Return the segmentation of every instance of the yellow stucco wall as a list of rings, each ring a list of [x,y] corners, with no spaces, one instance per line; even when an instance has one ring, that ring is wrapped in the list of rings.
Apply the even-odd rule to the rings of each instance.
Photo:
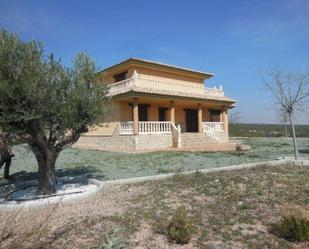
[[[124,122],[131,121],[133,120],[132,113],[132,107],[128,105],[130,104],[127,102],[117,102],[119,103],[115,103],[119,105],[119,121]]]
[[[132,76],[132,75],[135,69],[136,70],[138,74],[145,76],[150,76],[156,79],[164,79],[164,80],[168,79],[173,80],[180,83],[181,82],[196,83],[203,84],[204,82],[204,78],[194,77],[188,73],[187,75],[183,74],[176,74],[175,72],[169,71],[168,70],[164,71],[156,69],[147,68],[140,66],[132,66],[128,71],[128,77]]]
[[[194,73],[187,72],[179,73],[167,68],[165,69],[152,68],[152,67],[132,64],[128,65],[122,67],[116,68],[108,72],[103,72],[97,75],[97,82],[105,84],[109,84],[114,83],[114,75],[122,72],[127,72],[126,78],[131,78],[134,71],[143,76],[149,77],[160,80],[161,79],[174,81],[175,83],[179,83],[181,84],[186,83],[190,84],[194,83],[202,86],[204,85],[204,78],[196,76]]]
[[[91,136],[108,135],[112,135],[114,132],[118,124],[120,116],[120,111],[119,104],[114,102],[113,102],[110,107],[110,111],[108,116],[105,117],[103,122],[98,125],[93,126],[89,128],[89,131],[84,135]]]

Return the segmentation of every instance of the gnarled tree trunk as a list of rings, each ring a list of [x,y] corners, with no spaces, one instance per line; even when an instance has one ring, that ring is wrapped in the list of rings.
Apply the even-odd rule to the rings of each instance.
[[[31,144],[30,147],[34,153],[37,161],[38,163],[38,190],[40,194],[48,195],[56,192],[56,185],[55,166],[56,160],[59,154],[53,147],[45,146],[40,146]]]

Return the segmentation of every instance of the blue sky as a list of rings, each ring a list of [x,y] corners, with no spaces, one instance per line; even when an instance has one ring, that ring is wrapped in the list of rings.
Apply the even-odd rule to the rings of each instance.
[[[232,0],[200,1],[194,0],[180,1],[157,0],[153,1],[131,0],[96,1],[62,0],[39,1],[29,0],[0,0],[0,27],[11,31],[18,32],[24,40],[34,39],[43,41],[47,52],[52,52],[57,56],[62,58],[63,63],[69,66],[74,55],[80,51],[89,52],[95,59],[100,68],[113,64],[129,57],[138,57],[214,73],[215,77],[205,83],[210,86],[222,84],[227,95],[239,101],[236,109],[241,113],[243,122],[271,123],[279,121],[273,109],[272,101],[268,94],[262,90],[259,72],[276,66],[301,71],[309,68],[309,0]],[[309,123],[309,115],[308,111],[298,118],[298,123]]]

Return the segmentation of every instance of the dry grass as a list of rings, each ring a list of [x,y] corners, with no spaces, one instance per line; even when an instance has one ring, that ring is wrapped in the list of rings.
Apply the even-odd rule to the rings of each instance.
[[[110,186],[92,202],[88,202],[65,206],[49,207],[43,210],[21,211],[9,216],[5,213],[0,213],[0,224],[1,248],[104,248],[104,239],[108,233],[116,227],[122,228],[122,235],[132,248],[179,248],[183,249],[204,248],[210,248],[215,245],[225,248],[309,248],[309,242],[290,242],[280,238],[269,231],[270,225],[280,220],[282,208],[287,205],[296,205],[307,210],[309,206],[309,167],[292,167],[284,165],[280,167],[251,169],[238,171],[214,173],[205,175],[198,172],[191,176],[178,175],[173,178],[160,181],[118,186]],[[170,220],[176,209],[183,205],[187,209],[196,229],[195,233],[189,243],[185,245],[173,244],[162,231],[164,227],[164,220]]]

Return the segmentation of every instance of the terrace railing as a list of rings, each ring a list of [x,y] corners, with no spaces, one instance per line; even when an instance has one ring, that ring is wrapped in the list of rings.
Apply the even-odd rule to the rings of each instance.
[[[223,122],[204,122],[202,123],[203,133],[206,135],[216,140],[216,132],[223,132],[224,130],[224,126]]]
[[[224,129],[223,122],[204,122],[202,123],[203,127],[203,130],[207,131],[208,130],[223,131],[224,131]]]
[[[221,85],[219,88],[215,87],[211,88],[209,87],[205,87],[201,84],[195,83],[189,84],[182,81],[172,81],[168,79],[157,79],[140,75],[135,72],[131,78],[108,85],[109,91],[109,95],[112,96],[132,91],[157,94],[178,96],[195,97],[203,98],[216,97],[224,97],[224,92]]]
[[[119,125],[120,130],[119,131],[120,134],[133,134],[133,129],[134,131],[133,125],[134,127],[133,121],[130,121],[126,122],[120,122]]]
[[[139,124],[139,133],[142,134],[156,134],[171,133],[171,122],[167,121],[140,121]]]
[[[171,133],[171,122],[167,121],[162,122],[160,121],[139,121],[138,124],[139,130],[139,134],[158,134]],[[128,121],[130,122],[120,122],[119,125],[119,133],[123,135],[133,134],[134,132],[134,125],[133,121]]]

